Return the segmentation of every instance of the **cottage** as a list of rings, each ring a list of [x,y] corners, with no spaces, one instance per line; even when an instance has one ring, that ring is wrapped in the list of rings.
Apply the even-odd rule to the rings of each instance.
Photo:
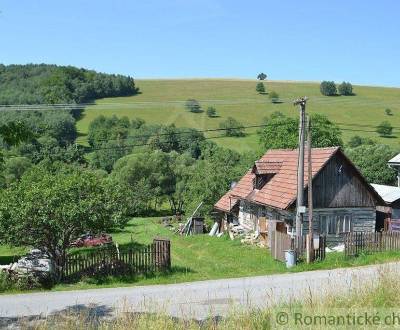
[[[337,244],[342,241],[344,233],[354,231],[375,231],[376,213],[376,205],[385,205],[383,200],[344,154],[338,146],[329,148],[312,148],[312,174],[314,217],[314,231],[327,235],[327,242],[331,244]],[[298,150],[269,150],[261,159],[256,162],[234,187],[229,190],[215,205],[215,210],[219,213],[221,218],[229,222],[236,222],[249,230],[258,231],[260,219],[266,218],[268,222],[268,232],[275,230],[293,234],[296,206]],[[304,181],[305,197],[307,196],[308,168],[306,158],[305,163],[305,176]],[[302,226],[303,234],[308,233],[308,218],[306,212]]]

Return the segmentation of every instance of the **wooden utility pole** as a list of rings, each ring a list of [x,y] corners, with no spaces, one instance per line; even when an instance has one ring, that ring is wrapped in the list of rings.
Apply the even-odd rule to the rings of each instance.
[[[301,245],[303,216],[305,211],[304,200],[304,169],[305,129],[305,116],[307,96],[294,101],[294,105],[299,105],[300,107],[299,135],[298,160],[297,183],[297,194],[296,217],[296,246],[297,252],[299,252]]]
[[[307,140],[308,162],[308,216],[309,228],[307,240],[307,263],[313,262],[314,258],[313,235],[313,205],[312,182],[312,148],[311,125],[311,120],[309,116],[307,116]]]

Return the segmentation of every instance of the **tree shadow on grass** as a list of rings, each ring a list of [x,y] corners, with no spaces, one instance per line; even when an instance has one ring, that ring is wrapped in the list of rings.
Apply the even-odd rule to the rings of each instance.
[[[47,316],[43,315],[43,314],[20,317],[0,317],[0,328],[8,328],[17,329],[21,328],[32,329],[36,328],[45,322],[46,326],[45,328],[54,329],[64,322],[66,322],[71,319],[78,320],[81,322],[95,328],[99,327],[102,320],[111,318],[115,315],[114,310],[112,307],[104,305],[92,304],[76,304],[57,311],[53,312]]]
[[[0,256],[0,265],[7,265],[15,262],[22,256],[20,255],[12,255],[10,256]]]

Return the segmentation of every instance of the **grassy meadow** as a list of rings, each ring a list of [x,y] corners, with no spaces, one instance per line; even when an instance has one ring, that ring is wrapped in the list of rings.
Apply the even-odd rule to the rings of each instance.
[[[275,111],[280,111],[288,115],[294,116],[298,115],[297,108],[293,106],[292,101],[299,96],[309,96],[307,111],[311,113],[322,113],[326,115],[333,121],[342,125],[344,141],[356,134],[375,138],[386,144],[396,147],[400,147],[400,129],[395,129],[391,138],[383,138],[378,136],[373,127],[357,127],[353,125],[362,125],[375,126],[384,120],[390,121],[394,127],[400,127],[400,88],[354,86],[354,96],[341,96],[327,97],[320,94],[318,82],[299,82],[265,81],[267,94],[258,94],[255,90],[257,80],[211,79],[183,79],[181,80],[136,80],[141,93],[131,97],[120,97],[97,100],[95,104],[87,107],[82,118],[78,123],[78,129],[81,135],[77,142],[85,143],[89,123],[96,117],[102,114],[106,116],[117,115],[132,118],[140,117],[148,123],[157,124],[174,124],[179,127],[192,127],[200,130],[218,128],[220,122],[231,116],[246,125],[258,125],[262,123],[262,119]],[[248,135],[241,138],[221,137],[214,140],[221,145],[240,151],[253,150],[260,147],[256,133],[257,128],[247,130]],[[184,106],[185,101],[190,98],[196,98],[201,104],[204,111],[209,106],[215,106],[218,115],[215,119],[207,117],[206,113],[189,113]],[[276,91],[280,96],[282,103],[272,104],[268,97],[268,91]],[[211,137],[220,136],[220,132],[210,132],[205,135]],[[389,116],[385,112],[385,108],[390,108],[394,114]]]

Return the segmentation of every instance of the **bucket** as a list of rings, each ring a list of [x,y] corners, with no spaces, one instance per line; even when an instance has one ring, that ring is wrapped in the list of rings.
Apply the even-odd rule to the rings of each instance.
[[[285,255],[286,267],[289,268],[290,268],[296,265],[296,252],[293,250],[285,250]]]

